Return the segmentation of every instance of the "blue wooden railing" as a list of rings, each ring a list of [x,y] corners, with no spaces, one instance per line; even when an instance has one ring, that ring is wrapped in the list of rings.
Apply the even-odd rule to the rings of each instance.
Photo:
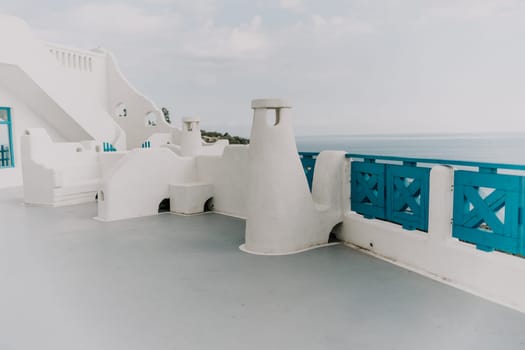
[[[115,148],[111,143],[107,142],[103,142],[103,152],[116,152],[116,150]]]
[[[141,148],[151,148],[151,142],[149,141],[144,141],[146,142],[142,143]]]
[[[488,251],[497,250],[520,255],[525,255],[525,176],[498,173],[499,169],[525,171],[525,165],[475,162],[467,161],[398,157],[355,154],[349,153],[345,156],[351,159],[351,209],[367,218],[381,219],[402,225],[405,229],[428,231],[430,172],[431,167],[437,164],[455,166],[463,169],[455,170],[454,179],[453,226],[452,231],[453,236],[463,241],[475,244],[478,249]],[[313,178],[317,153],[299,153],[310,185]]]
[[[316,160],[318,153],[308,152],[299,152],[299,156],[305,173],[310,190],[312,190],[313,177]]]

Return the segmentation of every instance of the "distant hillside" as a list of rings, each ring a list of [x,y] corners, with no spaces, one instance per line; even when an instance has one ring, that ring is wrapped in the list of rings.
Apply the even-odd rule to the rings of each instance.
[[[230,144],[242,144],[244,145],[249,144],[249,139],[238,136],[233,136],[226,132],[225,134],[218,132],[201,130],[201,136],[203,140],[207,142],[212,143],[218,140],[224,139],[229,141]],[[168,109],[162,106],[161,110],[163,114],[165,121],[169,124],[171,124],[171,120],[170,113]]]
[[[240,137],[238,136],[233,136],[226,132],[225,134],[218,132],[201,130],[201,136],[204,141],[211,143],[215,142],[215,141],[223,139],[228,140],[230,144],[242,144],[244,145],[249,144],[249,139]]]

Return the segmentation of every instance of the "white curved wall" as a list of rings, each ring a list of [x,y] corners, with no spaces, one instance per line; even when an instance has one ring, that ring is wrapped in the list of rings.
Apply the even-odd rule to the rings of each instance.
[[[349,161],[345,156],[346,152],[342,151],[323,151],[317,157],[314,172],[314,176],[312,186],[312,197],[316,208],[321,215],[321,232],[329,232],[339,223],[343,221],[344,213],[349,210],[350,190],[350,176]]]
[[[117,162],[103,179],[99,193],[98,210],[98,219],[110,221],[158,214],[158,207],[163,198],[170,198],[169,185],[175,183],[193,182],[197,177],[196,167],[194,158],[180,157],[173,152],[166,148],[152,148],[148,149],[136,149],[127,153]]]
[[[177,140],[180,129],[174,127],[166,122],[160,109],[150,100],[135,89],[126,79],[120,70],[113,55],[109,52],[100,48],[98,51],[103,53],[107,56],[106,65],[108,84],[108,97],[107,106],[114,120],[126,132],[126,143],[128,149],[137,148],[153,134],[158,133],[164,133]],[[115,114],[115,110],[121,103],[126,107],[127,115],[122,118]],[[156,118],[156,126],[146,125],[146,117],[149,113],[153,113]],[[176,134],[175,138],[171,134]]]

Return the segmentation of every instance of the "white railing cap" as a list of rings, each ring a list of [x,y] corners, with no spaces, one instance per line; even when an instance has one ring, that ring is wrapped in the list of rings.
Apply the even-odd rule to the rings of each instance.
[[[292,107],[290,102],[286,100],[282,99],[274,98],[272,99],[253,99],[251,105],[252,109],[271,109],[286,108],[290,108]]]
[[[187,117],[183,117],[183,122],[200,122],[200,117],[196,116],[185,116]]]

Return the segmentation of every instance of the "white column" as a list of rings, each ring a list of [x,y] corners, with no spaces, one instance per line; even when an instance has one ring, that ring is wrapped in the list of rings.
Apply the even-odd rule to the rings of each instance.
[[[251,101],[254,115],[249,148],[248,175],[248,186],[246,206],[247,217],[246,228],[246,244],[240,248],[249,252],[263,254],[285,254],[295,252],[327,242],[328,235],[321,232],[319,215],[316,210],[309,190],[304,172],[299,158],[292,126],[292,119],[290,113],[290,104],[285,101],[276,99]]]
[[[200,125],[200,118],[196,117],[184,117],[183,121],[181,137],[181,156],[195,156],[201,153],[202,143]]]
[[[429,208],[429,235],[430,239],[444,240],[451,237],[453,201],[453,181],[454,171],[452,167],[438,165],[433,167],[430,174]]]

